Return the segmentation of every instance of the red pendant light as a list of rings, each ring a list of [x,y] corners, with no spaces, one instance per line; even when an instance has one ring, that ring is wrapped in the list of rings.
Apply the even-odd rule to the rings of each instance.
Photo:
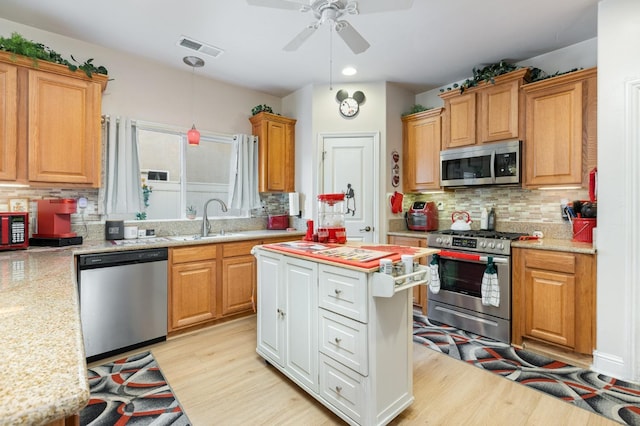
[[[200,132],[196,129],[195,124],[193,124],[191,129],[187,132],[187,136],[189,145],[199,145],[200,137]]]
[[[193,99],[194,92],[193,85],[193,81],[196,67],[200,67],[204,66],[204,60],[198,57],[192,56],[188,56],[183,58],[183,62],[188,65],[192,67],[192,71],[191,94]],[[200,137],[200,132],[196,128],[194,123],[191,129],[187,132],[187,136],[188,144],[195,146],[199,145]],[[193,102],[192,100],[192,118],[193,116]]]

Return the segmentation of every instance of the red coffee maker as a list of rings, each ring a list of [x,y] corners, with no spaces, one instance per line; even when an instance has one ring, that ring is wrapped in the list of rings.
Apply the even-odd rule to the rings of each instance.
[[[78,244],[82,244],[82,237],[78,237],[76,233],[71,231],[71,215],[77,211],[77,203],[76,199],[65,198],[61,199],[46,199],[37,201],[37,231],[29,241],[31,245],[50,246],[64,246]]]

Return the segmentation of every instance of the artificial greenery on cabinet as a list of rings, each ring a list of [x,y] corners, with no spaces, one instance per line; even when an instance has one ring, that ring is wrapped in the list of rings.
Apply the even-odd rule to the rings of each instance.
[[[453,89],[459,89],[461,94],[467,89],[477,86],[482,83],[486,83],[495,84],[495,77],[523,68],[529,68],[530,72],[529,83],[531,83],[553,77],[573,72],[579,70],[579,68],[574,68],[568,71],[562,72],[558,71],[552,74],[548,74],[540,68],[534,67],[524,67],[510,63],[504,60],[502,60],[496,63],[488,65],[482,68],[473,68],[472,72],[473,77],[459,84],[455,82],[452,86],[445,88],[441,88],[440,92],[449,91]]]
[[[72,63],[60,54],[44,44],[28,40],[14,31],[9,38],[0,37],[0,51],[5,51],[13,54],[27,57],[32,59],[35,67],[37,67],[38,60],[64,65],[74,72],[81,69],[90,79],[94,73],[99,74],[107,75],[109,71],[103,66],[97,66],[93,64],[93,57],[82,63],[78,62],[71,54]]]

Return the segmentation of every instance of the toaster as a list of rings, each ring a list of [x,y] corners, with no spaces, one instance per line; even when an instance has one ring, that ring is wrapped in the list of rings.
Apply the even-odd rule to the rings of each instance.
[[[438,229],[438,211],[435,202],[415,201],[411,206],[408,212],[405,213],[405,218],[408,230],[416,231],[430,231]]]

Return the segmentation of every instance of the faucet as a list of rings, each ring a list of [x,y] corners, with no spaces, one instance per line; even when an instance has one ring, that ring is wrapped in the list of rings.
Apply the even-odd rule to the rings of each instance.
[[[227,212],[227,207],[225,203],[221,200],[217,198],[213,198],[206,201],[204,205],[204,210],[201,236],[204,237],[208,236],[210,229],[210,224],[208,218],[207,208],[209,203],[212,201],[216,201],[220,203],[223,212]]]

